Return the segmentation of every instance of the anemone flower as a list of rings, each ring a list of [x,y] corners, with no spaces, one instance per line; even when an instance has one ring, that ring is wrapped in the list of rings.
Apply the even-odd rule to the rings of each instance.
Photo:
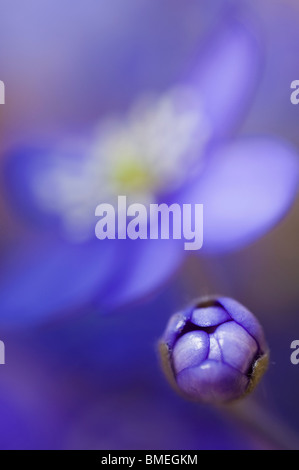
[[[2,262],[0,306],[2,323],[15,324],[34,321],[75,310],[94,302],[102,312],[143,297],[153,291],[170,277],[181,264],[185,256],[182,240],[97,240],[94,235],[95,209],[100,202],[113,202],[118,195],[126,195],[129,200],[146,204],[157,202],[185,204],[201,203],[204,207],[204,250],[208,253],[237,249],[261,236],[277,222],[291,205],[297,190],[297,158],[294,150],[285,142],[269,137],[251,137],[232,140],[233,132],[248,108],[258,81],[261,64],[260,46],[253,29],[231,17],[221,25],[186,71],[168,88],[155,93],[146,91],[133,99],[130,108],[120,115],[105,115],[89,135],[52,145],[34,145],[11,152],[6,158],[4,171],[8,196],[17,211],[34,225],[33,235],[9,249]]]

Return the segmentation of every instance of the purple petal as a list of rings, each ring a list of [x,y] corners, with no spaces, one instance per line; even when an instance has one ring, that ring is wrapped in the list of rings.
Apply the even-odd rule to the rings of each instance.
[[[204,106],[212,126],[212,129],[217,136],[222,136],[234,127],[247,109],[256,86],[261,68],[261,59],[260,46],[252,30],[237,20],[230,18],[228,22],[218,27],[218,31],[212,37],[211,43],[207,45],[204,56],[200,60],[200,66],[194,78],[194,82],[201,94]]]
[[[227,322],[227,323],[220,325],[215,332],[215,336],[220,346],[222,354],[223,361],[245,374],[247,373],[258,351],[258,347],[256,342],[241,326],[234,322]]]
[[[80,308],[101,292],[114,270],[118,254],[111,243],[96,242],[80,244],[71,244],[55,239],[42,241],[34,246],[26,244],[20,245],[15,252],[9,254],[2,264],[0,275],[0,323],[11,325],[43,321],[48,318],[66,311]]]
[[[218,341],[215,334],[213,333],[209,335],[210,341],[210,346],[208,358],[210,360],[218,361],[221,362],[222,360],[222,352]]]
[[[179,335],[182,331],[191,313],[190,309],[188,313],[184,312],[180,312],[175,314],[171,316],[161,339],[161,341],[167,345],[169,349],[173,349],[174,344]]]
[[[207,333],[203,331],[194,331],[187,333],[180,338],[179,338],[174,347],[173,352],[173,361],[175,372],[178,373],[187,368],[197,366],[204,361],[207,357],[209,349],[209,337]]]
[[[40,183],[41,177],[46,175],[48,171],[53,170],[53,168],[60,168],[63,162],[71,161],[74,167],[82,161],[84,157],[83,144],[76,143],[66,150],[64,147],[63,150],[53,147],[49,147],[45,144],[37,145],[33,147],[21,147],[16,149],[7,155],[4,166],[5,186],[8,201],[12,204],[14,210],[25,219],[39,226],[59,228],[61,232],[61,217],[45,207],[43,202],[36,194],[36,186]],[[53,186],[51,189],[53,193],[57,192],[57,187]],[[95,216],[93,211],[91,217]]]
[[[229,313],[232,319],[243,327],[256,341],[259,347],[260,352],[263,353],[267,350],[267,347],[262,327],[254,315],[246,308],[238,302],[230,298],[225,298],[223,297],[218,299],[218,301]]]
[[[229,315],[222,307],[212,306],[208,307],[195,309],[192,314],[191,321],[196,325],[200,327],[212,327],[220,324],[231,319]]]
[[[186,202],[202,203],[204,208],[204,239],[202,251],[210,252],[217,252],[237,249],[261,236],[275,225],[291,206],[297,192],[298,182],[298,158],[293,148],[280,140],[263,138],[246,138],[229,145],[220,147],[213,155],[206,170],[199,181],[194,182],[183,197]]]
[[[118,279],[113,281],[111,285],[107,290],[104,298],[101,299],[101,305],[105,308],[114,308],[124,304],[129,303],[150,294],[168,280],[180,266],[185,256],[184,249],[181,241],[173,240],[151,240],[126,240],[124,247],[126,251],[126,260],[124,264],[120,266]]]
[[[246,390],[248,383],[247,377],[235,369],[231,368],[229,365],[219,362],[208,360],[199,366],[186,369],[181,372],[177,375],[177,382],[180,388],[191,397],[206,402],[223,402],[239,398]]]

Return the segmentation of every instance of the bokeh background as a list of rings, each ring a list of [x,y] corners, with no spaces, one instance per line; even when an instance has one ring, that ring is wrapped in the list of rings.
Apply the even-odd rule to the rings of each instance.
[[[0,367],[0,449],[267,449],[299,447],[298,367],[290,363],[290,343],[299,337],[298,290],[299,268],[299,200],[294,199],[295,163],[299,146],[298,121],[299,108],[290,103],[290,83],[299,77],[299,6],[296,0],[237,1],[161,0],[57,1],[11,0],[2,2],[0,22],[0,78],[6,85],[6,104],[0,107],[1,197],[0,260],[0,337],[6,344],[6,364]],[[56,219],[48,225],[48,217],[36,208],[29,185],[31,176],[37,182],[40,169],[48,171],[49,155],[66,140],[71,141],[71,160],[84,150],[94,130],[107,116],[126,113],[140,96],[152,91],[162,94],[191,73],[199,51],[206,50],[207,57],[214,56],[209,44],[224,26],[229,35],[234,29],[234,21],[240,22],[256,36],[257,75],[250,62],[244,78],[239,74],[233,88],[243,80],[245,87],[228,96],[242,107],[224,140],[260,136],[287,141],[292,147],[292,164],[282,155],[280,177],[272,180],[271,152],[256,174],[257,187],[262,188],[265,181],[265,193],[256,190],[253,177],[244,207],[249,216],[239,223],[247,229],[246,221],[253,219],[259,207],[265,208],[260,220],[268,220],[268,207],[263,201],[265,195],[287,194],[284,204],[264,227],[238,239],[231,238],[227,246],[182,257],[182,249],[168,244],[150,249],[130,244],[118,244],[117,252],[109,245],[104,249],[83,244],[80,248],[61,237]],[[160,369],[157,342],[170,315],[197,297],[211,293],[234,297],[253,311],[264,326],[271,352],[270,368],[254,395],[236,410],[213,408],[186,402],[171,390]],[[228,62],[214,77],[213,85],[225,83],[224,73],[242,69],[248,62]],[[231,207],[243,207],[236,198]]]

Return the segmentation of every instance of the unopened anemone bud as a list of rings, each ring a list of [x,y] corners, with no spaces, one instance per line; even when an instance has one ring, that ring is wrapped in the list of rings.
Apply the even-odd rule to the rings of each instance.
[[[238,302],[232,299],[223,297],[211,297],[200,299],[185,311],[172,316],[160,342],[160,350],[163,368],[169,380],[176,389],[187,398],[198,401],[209,403],[223,403],[239,399],[252,391],[266,370],[268,365],[269,354],[262,327],[253,314]]]

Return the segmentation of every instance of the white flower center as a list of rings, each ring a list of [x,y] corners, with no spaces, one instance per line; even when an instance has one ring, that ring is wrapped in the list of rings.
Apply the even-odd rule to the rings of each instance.
[[[179,188],[191,171],[201,165],[203,150],[210,134],[210,127],[202,110],[198,93],[191,89],[180,87],[171,90],[161,96],[144,96],[132,108],[126,117],[118,118],[108,118],[100,123],[87,154],[80,160],[53,157],[53,166],[44,170],[35,181],[34,189],[37,199],[43,209],[53,212],[59,215],[67,232],[75,237],[85,237],[94,225],[94,211],[97,205],[102,202],[114,203],[118,195],[126,195],[129,201],[147,204],[155,201],[157,197]]]

